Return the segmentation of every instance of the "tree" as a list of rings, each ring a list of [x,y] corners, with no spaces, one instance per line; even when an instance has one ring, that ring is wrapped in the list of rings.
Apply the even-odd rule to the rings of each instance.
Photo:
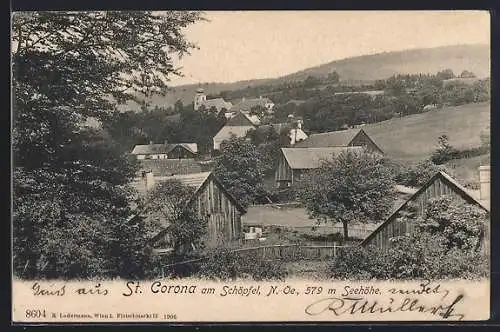
[[[206,231],[207,224],[205,219],[199,218],[194,207],[190,204],[194,193],[193,189],[184,185],[178,181],[170,181],[159,183],[155,187],[147,196],[144,203],[144,213],[148,216],[148,221],[154,229],[163,229],[163,237],[173,250],[174,257],[179,258],[184,258],[191,253],[193,247],[200,249],[202,244],[202,238]]]
[[[433,153],[431,157],[432,162],[437,165],[441,165],[452,159],[456,158],[458,151],[449,143],[449,139],[447,135],[443,134],[438,139],[438,145],[436,149]]]
[[[330,73],[329,73],[327,77],[328,81],[335,84],[339,83],[340,79],[340,75],[335,71],[334,71]]]
[[[429,200],[428,205],[423,216],[417,219],[416,223],[421,231],[426,232],[432,235],[438,235],[443,237],[443,243],[448,250],[456,248],[457,249],[467,251],[478,251],[485,237],[486,229],[486,222],[488,219],[488,213],[482,209],[474,205],[458,202],[449,196],[444,196]]]
[[[450,79],[455,78],[455,74],[454,74],[453,70],[448,68],[440,71],[436,74],[436,77],[441,80],[446,80]]]
[[[126,261],[140,261],[144,225],[126,222],[132,211],[128,200],[131,194],[128,183],[136,172],[109,137],[102,139],[101,134],[89,130],[81,125],[90,115],[106,123],[118,103],[134,100],[146,105],[140,97],[165,90],[170,76],[180,74],[173,66],[173,56],[186,54],[195,46],[184,38],[182,29],[202,18],[197,12],[166,12],[160,14],[140,11],[134,12],[116,12],[47,12],[15,13],[12,18],[13,121],[14,195],[13,219],[15,258],[15,273],[23,277],[32,278],[54,272],[51,276],[84,277],[98,274],[123,276],[141,272],[140,267],[133,271],[120,270]],[[130,250],[122,252],[128,245]]]
[[[323,161],[319,168],[312,170],[301,182],[300,197],[311,217],[321,221],[341,222],[343,226],[343,233],[344,241],[348,240],[348,225],[355,222],[378,222],[382,220],[392,206],[394,194],[394,185],[392,171],[389,161],[379,155],[365,151],[360,153],[348,151],[341,153],[336,157]]]
[[[467,70],[463,70],[460,75],[459,77],[462,78],[476,78],[476,75],[474,73]]]
[[[234,135],[230,138],[222,142],[220,149],[220,155],[215,158],[215,167],[214,171],[216,175],[227,189],[229,193],[236,197],[241,204],[246,207],[256,199],[263,190],[263,178],[264,168],[261,162],[262,158],[256,148],[251,142],[244,138],[238,138]]]

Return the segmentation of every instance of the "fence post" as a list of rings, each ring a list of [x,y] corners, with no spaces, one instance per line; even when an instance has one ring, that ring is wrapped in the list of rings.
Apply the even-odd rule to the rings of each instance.
[[[333,256],[335,259],[336,255],[336,244],[334,244],[333,249]]]

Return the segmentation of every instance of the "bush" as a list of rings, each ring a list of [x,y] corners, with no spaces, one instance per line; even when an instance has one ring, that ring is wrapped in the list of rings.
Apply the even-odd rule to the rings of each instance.
[[[447,279],[457,278],[464,279],[478,279],[488,276],[489,266],[488,256],[479,251],[468,251],[457,249],[446,250],[445,238],[420,232],[414,235],[395,238],[389,250],[385,251],[372,247],[365,248],[361,246],[347,248],[337,257],[333,261],[329,269],[331,277],[340,279],[363,280],[380,279],[384,280]]]
[[[260,258],[255,251],[237,252],[231,250],[227,248],[216,248],[209,254],[207,259],[201,264],[198,276],[215,280],[235,280],[241,278],[245,279],[250,278],[257,281],[268,280],[283,280],[287,276],[287,272],[282,262],[277,260],[268,260]]]
[[[488,213],[475,205],[459,203],[446,196],[430,200],[424,215],[420,217],[410,213],[406,216],[417,226],[415,232],[410,235],[391,238],[388,250],[371,247],[366,248],[359,246],[345,249],[339,256],[335,258],[330,268],[330,275],[335,278],[364,280],[371,279],[397,279],[401,280],[424,279],[448,279],[452,278],[471,279],[482,278],[488,276],[489,264],[488,257],[482,249],[487,231]]]
[[[421,162],[414,166],[406,167],[401,167],[401,168],[396,176],[395,180],[398,184],[411,187],[420,187],[430,180],[431,177],[441,170],[441,167],[437,166],[430,160],[426,160]]]

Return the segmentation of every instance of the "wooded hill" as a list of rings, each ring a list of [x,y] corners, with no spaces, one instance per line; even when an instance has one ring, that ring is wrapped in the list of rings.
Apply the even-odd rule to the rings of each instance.
[[[306,80],[309,76],[318,77],[324,77],[335,71],[340,75],[340,81],[346,83],[372,83],[376,80],[385,79],[393,75],[401,73],[407,74],[424,73],[433,73],[446,68],[452,69],[456,74],[465,69],[473,72],[480,78],[490,76],[490,50],[488,45],[457,45],[423,49],[416,49],[393,52],[387,52],[370,55],[365,55],[334,61],[277,78],[250,80],[228,83],[208,83],[185,85],[172,87],[165,96],[156,95],[150,99],[152,109],[156,106],[166,108],[173,105],[179,99],[184,104],[192,103],[196,88],[202,87],[207,95],[217,95],[224,91],[231,91],[264,85],[277,85]],[[138,104],[130,103],[122,107],[126,109],[139,109]]]

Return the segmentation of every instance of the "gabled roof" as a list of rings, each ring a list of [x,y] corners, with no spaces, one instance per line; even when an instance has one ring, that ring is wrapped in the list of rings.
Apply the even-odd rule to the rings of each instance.
[[[311,169],[318,168],[323,160],[328,160],[344,151],[362,151],[363,147],[331,147],[327,148],[282,148],[281,150],[289,166],[293,169]]]
[[[485,205],[468,192],[467,190],[454,179],[443,171],[439,171],[424,185],[420,189],[415,192],[378,227],[364,240],[362,241],[361,245],[365,245],[367,243],[379,232],[386,227],[386,225],[394,221],[401,211],[403,211],[413,199],[419,195],[424,191],[437,179],[439,179],[446,183],[469,204],[473,204],[480,207],[484,210],[489,212],[489,207]]]
[[[136,145],[131,153],[135,155],[140,154],[166,154],[171,151],[172,147],[168,144],[147,144],[145,145]]]
[[[168,144],[162,143],[164,144],[154,144],[136,145],[131,153],[135,155],[142,154],[146,155],[149,154],[167,154],[171,151],[177,146],[181,146],[185,148],[189,151],[193,153],[197,153],[198,149],[196,143],[166,143]]]
[[[324,147],[337,147],[348,146],[352,141],[363,129],[349,129],[345,130],[324,133],[314,134],[310,135],[308,138],[301,142],[296,144],[296,147],[306,148],[307,147],[317,147],[315,148]]]
[[[217,98],[213,99],[208,99],[202,102],[201,105],[206,106],[204,107],[208,110],[212,107],[216,107],[218,111],[219,110],[222,110],[220,109],[225,108],[228,110],[232,108],[232,103],[230,102],[225,101],[223,98]]]
[[[221,141],[230,138],[233,133],[236,137],[245,137],[249,130],[256,128],[253,126],[229,126],[225,125],[227,126],[222,127],[220,131],[214,136],[214,141]]]
[[[251,116],[243,112],[237,112],[236,115],[227,121],[226,126],[254,126],[259,123],[261,121],[257,118],[259,117]]]

